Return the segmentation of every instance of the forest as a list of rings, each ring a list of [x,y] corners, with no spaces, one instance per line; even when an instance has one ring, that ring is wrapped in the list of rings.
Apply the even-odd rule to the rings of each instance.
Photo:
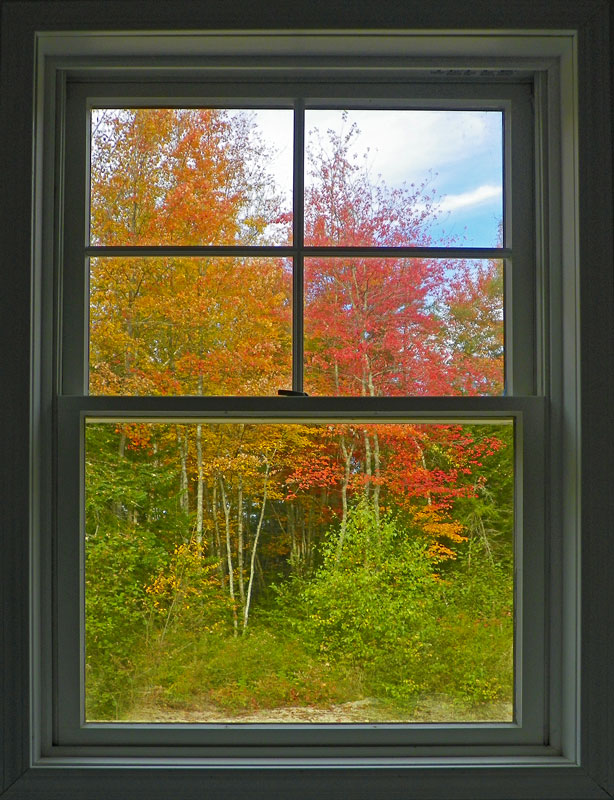
[[[514,660],[514,427],[511,418],[461,423],[337,419],[224,421],[203,419],[191,422],[87,420],[85,438],[85,573],[86,717],[87,721],[306,722],[510,721],[513,716]],[[131,255],[103,254],[89,259],[89,392],[96,396],[269,396],[292,386],[293,263],[273,250],[293,243],[292,204],[271,167],[274,151],[259,129],[260,116],[246,110],[145,108],[93,110],[91,118],[90,239],[92,246],[267,246],[274,255]],[[503,261],[370,254],[363,256],[306,255],[304,267],[304,389],[310,395],[371,397],[501,395],[504,390]],[[432,247],[431,230],[439,214],[436,194],[425,184],[392,188],[372,173],[360,149],[361,130],[340,112],[340,128],[311,132],[305,154],[304,241],[310,247]]]

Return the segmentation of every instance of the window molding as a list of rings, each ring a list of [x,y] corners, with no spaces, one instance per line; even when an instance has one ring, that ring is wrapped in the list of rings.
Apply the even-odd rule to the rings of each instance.
[[[305,795],[335,796],[340,780],[351,796],[431,797],[453,795],[461,797],[606,797],[614,795],[614,743],[612,711],[603,708],[614,692],[612,644],[606,633],[614,627],[611,572],[613,551],[608,528],[612,515],[612,455],[603,442],[611,442],[612,426],[612,247],[610,141],[609,46],[607,10],[605,3],[575,4],[563,2],[552,11],[547,4],[533,3],[531,9],[497,8],[501,25],[534,28],[563,25],[571,30],[550,37],[577,44],[579,94],[562,94],[562,116],[580,123],[561,143],[563,168],[562,247],[558,254],[550,241],[541,242],[551,264],[561,263],[565,286],[558,287],[551,273],[551,291],[562,293],[563,318],[553,336],[553,353],[565,363],[560,390],[569,400],[553,410],[552,421],[568,440],[565,493],[582,477],[582,505],[561,529],[563,558],[580,563],[576,524],[582,524],[582,613],[581,672],[563,669],[563,695],[582,698],[581,708],[574,702],[563,704],[560,757],[526,758],[512,762],[454,758],[439,762],[414,760],[410,771],[395,765],[357,769],[316,767],[299,772],[270,763],[255,771],[246,763],[234,762],[243,769],[186,769],[160,761],[157,769],[126,769],[83,768],[37,757],[38,739],[30,712],[28,627],[39,628],[38,608],[28,609],[27,563],[36,581],[36,536],[31,557],[28,552],[28,481],[43,486],[48,479],[34,459],[30,464],[26,444],[30,435],[33,447],[49,445],[44,433],[51,409],[39,406],[36,382],[48,380],[55,366],[40,358],[39,332],[35,327],[32,340],[32,426],[24,400],[30,381],[30,342],[25,323],[30,312],[30,276],[25,266],[44,245],[39,224],[49,207],[35,206],[33,233],[23,221],[31,218],[30,164],[32,60],[35,30],[80,27],[72,4],[58,2],[53,10],[41,7],[34,24],[29,3],[13,2],[3,8],[2,157],[7,190],[1,209],[8,226],[6,310],[0,323],[4,341],[12,343],[6,355],[13,392],[3,399],[6,448],[3,513],[8,533],[3,570],[5,689],[2,717],[5,762],[2,787],[9,797],[123,796],[128,781],[136,780],[155,798],[177,793],[184,797],[200,796],[204,787],[224,797],[242,793],[248,783],[252,798],[296,793],[298,780]],[[493,25],[495,12],[466,10],[463,3],[435,2],[425,10],[420,23],[408,19],[386,2],[382,9],[361,2],[353,12],[362,28],[440,27],[443,18],[460,27]],[[562,640],[575,651],[578,643],[575,613],[579,608],[573,580],[563,588]],[[148,19],[152,29],[177,25],[177,5],[163,3]],[[117,27],[141,24],[133,4],[118,3]],[[45,284],[33,285],[34,316],[46,314]],[[237,24],[229,10],[217,11],[211,24],[222,29]],[[87,26],[109,28],[101,4],[95,5]],[[542,189],[557,197],[557,169],[543,178]],[[576,317],[577,291],[582,295],[581,335],[567,321]],[[242,25],[264,26],[270,8],[258,24],[247,11],[239,20]],[[561,61],[562,79],[574,72],[573,56]],[[180,18],[185,27],[202,28],[202,21],[189,14]],[[584,445],[579,453],[573,438],[581,426]],[[579,217],[574,203],[579,195],[580,232],[571,222]],[[25,145],[16,154],[12,143],[17,135]],[[317,27],[306,13],[302,24],[308,29]],[[40,522],[35,513],[29,524],[35,533]],[[576,372],[578,347],[582,364],[581,379]],[[477,39],[488,49],[496,46],[486,37]],[[52,185],[36,196],[53,197]],[[576,388],[581,386],[582,408],[577,404]],[[139,766],[149,765],[144,754]]]

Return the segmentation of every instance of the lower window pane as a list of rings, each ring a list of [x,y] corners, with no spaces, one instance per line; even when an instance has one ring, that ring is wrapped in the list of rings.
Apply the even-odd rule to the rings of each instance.
[[[86,621],[86,717],[87,721],[351,723],[378,722],[509,721],[513,719],[514,585],[514,441],[512,420],[498,420],[496,424],[375,423],[329,424],[203,423],[195,424],[88,422],[86,429],[85,617]]]

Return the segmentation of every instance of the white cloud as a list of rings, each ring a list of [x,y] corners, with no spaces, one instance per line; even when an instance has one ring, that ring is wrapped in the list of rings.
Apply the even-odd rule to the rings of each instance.
[[[353,110],[348,113],[345,131],[355,122],[361,133],[356,142],[355,152],[360,153],[369,148],[367,160],[373,175],[380,174],[386,183],[393,186],[405,182],[418,184],[426,180],[430,183],[434,173],[449,180],[458,169],[470,171],[476,162],[489,163],[494,172],[500,170],[502,142],[501,112],[429,110],[395,111],[391,110]],[[322,135],[330,127],[340,132],[341,115],[339,111],[306,111],[307,132],[316,126]]]
[[[450,194],[443,196],[438,204],[438,208],[442,211],[449,212],[476,206],[491,202],[500,198],[502,194],[501,186],[485,184],[475,189],[457,194]]]
[[[463,212],[490,205],[495,215],[501,215],[502,139],[502,112],[447,110],[351,110],[344,124],[340,110],[308,110],[306,114],[307,140],[315,143],[309,132],[316,128],[325,143],[327,129],[331,128],[343,136],[354,122],[360,131],[351,151],[357,156],[357,163],[366,163],[374,181],[379,175],[388,186],[416,185],[426,184],[426,193],[436,190],[436,205],[440,213],[446,216],[448,226],[461,224]],[[292,182],[292,110],[256,110],[251,113],[264,141],[277,152],[267,165],[289,207]]]

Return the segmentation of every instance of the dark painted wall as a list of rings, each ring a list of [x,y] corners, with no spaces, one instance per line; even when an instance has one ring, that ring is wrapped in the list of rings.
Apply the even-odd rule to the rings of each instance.
[[[0,189],[0,427],[0,563],[11,566],[1,579],[0,655],[6,659],[6,669],[1,669],[3,694],[0,698],[0,722],[13,718],[15,710],[24,709],[27,702],[27,655],[23,639],[15,636],[15,619],[24,630],[29,620],[23,591],[28,570],[28,415],[30,331],[29,326],[30,290],[29,274],[30,252],[29,226],[31,193],[29,182],[31,167],[31,85],[27,82],[18,96],[9,95],[6,90],[19,84],[32,67],[32,51],[23,30],[34,23],[48,29],[87,28],[90,23],[138,29],[147,23],[159,28],[191,27],[226,29],[239,28],[408,28],[479,28],[485,11],[490,20],[494,4],[500,9],[502,25],[511,14],[515,19],[514,27],[538,28],[545,19],[543,9],[557,9],[560,28],[571,27],[580,12],[589,16],[604,5],[605,0],[552,0],[546,5],[538,0],[461,0],[449,5],[446,19],[442,21],[440,0],[306,0],[299,2],[276,0],[161,0],[157,4],[108,0],[74,0],[70,2],[2,0],[0,52],[3,68],[0,90]],[[1,745],[9,771],[0,776],[0,789],[13,783],[27,765],[28,731],[19,725],[6,729]],[[603,289],[611,297],[614,281],[609,254],[600,267],[600,280],[608,276],[608,286]],[[603,117],[612,118],[612,102],[603,101]],[[612,475],[608,474],[599,491],[607,494]],[[614,234],[612,225],[603,233],[611,244]],[[614,29],[614,6],[610,3],[611,25]],[[602,324],[601,341],[611,341],[612,335],[604,335]],[[605,602],[600,610],[596,603],[595,613],[605,613]],[[28,20],[16,13],[27,9]],[[610,367],[605,353],[603,370]],[[599,641],[598,647],[612,646]]]

